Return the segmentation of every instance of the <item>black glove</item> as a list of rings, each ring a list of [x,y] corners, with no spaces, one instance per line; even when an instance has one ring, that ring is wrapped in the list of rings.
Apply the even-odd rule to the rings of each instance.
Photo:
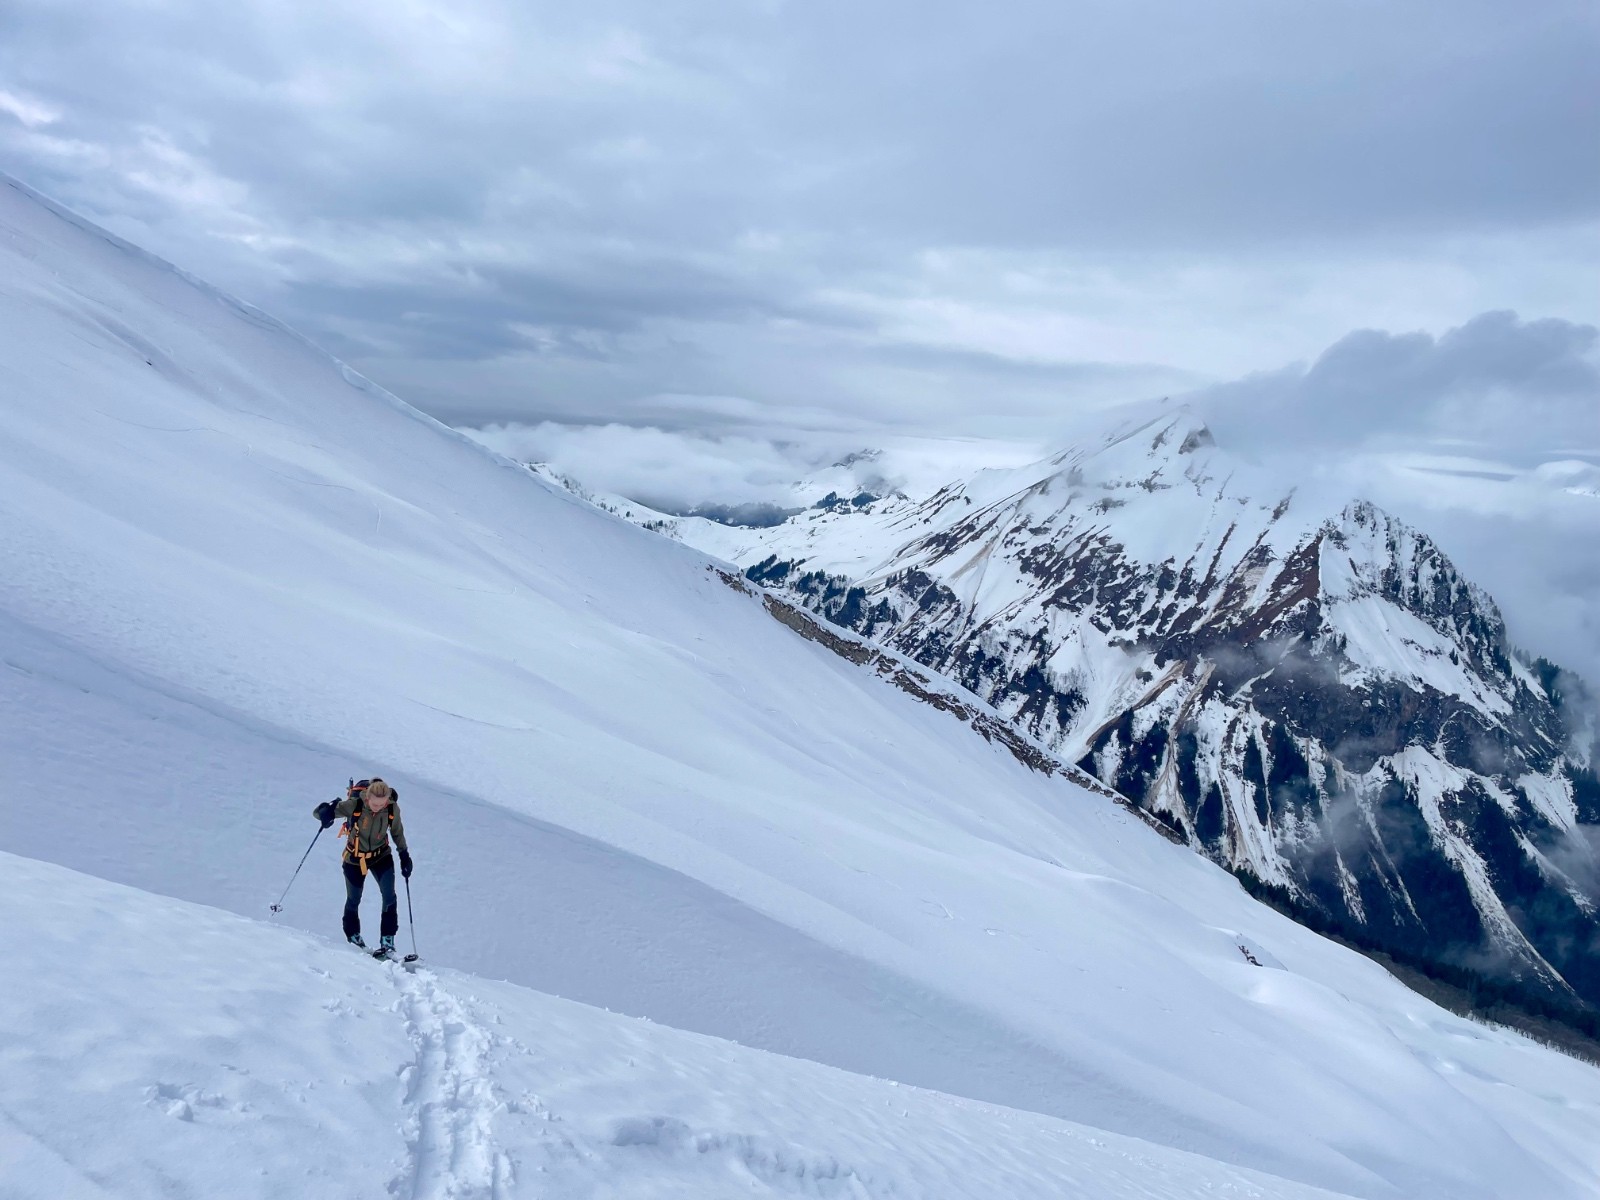
[[[326,802],[316,807],[314,814],[320,822],[323,829],[330,827],[335,819],[335,802]]]
[[[400,862],[400,867],[403,878],[409,879],[413,870],[413,861],[407,849],[401,848],[398,851]]]

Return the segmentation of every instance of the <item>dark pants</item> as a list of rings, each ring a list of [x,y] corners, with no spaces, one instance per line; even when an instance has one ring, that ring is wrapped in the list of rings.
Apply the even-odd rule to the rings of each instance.
[[[398,930],[398,905],[395,884],[394,861],[392,855],[385,855],[382,859],[370,864],[368,874],[378,883],[382,898],[382,908],[380,920],[380,933],[384,936],[394,936]],[[347,897],[343,915],[343,930],[347,937],[360,932],[359,906],[365,879],[358,864],[346,862],[343,866]]]

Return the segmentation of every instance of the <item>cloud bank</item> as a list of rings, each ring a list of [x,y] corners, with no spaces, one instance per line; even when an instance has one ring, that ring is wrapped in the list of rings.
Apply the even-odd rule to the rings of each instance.
[[[1342,337],[1313,360],[1184,394],[1210,421],[1222,445],[1336,506],[1357,495],[1374,501],[1432,535],[1468,576],[1487,587],[1502,604],[1514,641],[1600,683],[1600,428],[1600,331],[1590,326],[1493,310],[1438,334],[1360,330]],[[848,419],[822,408],[778,410],[743,399],[658,396],[633,410],[638,424],[496,426],[471,433],[517,459],[544,461],[596,488],[676,511],[704,504],[793,503],[792,483],[858,449],[883,449],[882,472],[915,495],[984,467],[1019,465],[1062,447],[1085,418],[1042,408],[1016,420],[1032,437],[908,436],[898,424],[858,414]]]
[[[665,511],[682,512],[698,508],[773,505],[783,508],[807,505],[819,497],[795,485],[853,455],[870,450],[872,460],[852,472],[861,486],[880,491],[899,490],[918,496],[929,494],[945,483],[983,468],[1014,466],[1035,460],[1045,451],[1041,443],[992,439],[905,436],[885,430],[819,431],[803,438],[713,433],[616,424],[576,426],[547,422],[536,425],[500,425],[462,430],[494,450],[519,461],[547,463],[592,490],[620,495]]]
[[[737,435],[716,435],[616,424],[577,426],[546,422],[531,426],[501,425],[465,431],[498,452],[520,461],[547,463],[595,491],[614,493],[662,510],[681,511],[706,503],[742,504],[783,501],[794,481],[835,459],[818,444],[805,445]]]
[[[1278,449],[1294,446],[1310,450],[1417,441],[1478,446],[1522,458],[1573,452],[1600,453],[1600,329],[1557,319],[1524,321],[1511,311],[1486,312],[1436,337],[1424,332],[1396,334],[1370,329],[1353,332],[1331,346],[1308,366],[1298,365],[1195,392],[1192,398],[1230,444]]]
[[[1287,6],[1267,0],[1012,1],[1000,12],[945,0],[875,4],[612,0],[556,7],[490,0],[392,5],[14,0],[0,8],[0,166],[118,231],[292,320],[372,376],[451,422],[635,422],[644,397],[701,394],[973,434],[983,408],[1012,436],[1053,409],[1183,389],[1313,353],[1354,325],[1441,329],[1494,306],[1600,320],[1600,161],[1573,149],[1600,141],[1596,110],[1586,105],[1600,33],[1581,0],[1432,0]]]

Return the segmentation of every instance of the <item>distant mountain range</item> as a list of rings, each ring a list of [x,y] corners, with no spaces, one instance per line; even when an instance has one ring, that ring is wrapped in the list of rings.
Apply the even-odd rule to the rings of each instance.
[[[922,499],[856,485],[861,459],[839,464],[830,490],[781,522],[756,529],[655,512],[623,500],[591,497],[619,514],[736,563],[753,582],[954,680],[991,704],[1021,732],[1110,786],[1269,900],[1308,923],[1442,976],[1501,986],[1560,1007],[1600,1001],[1600,924],[1595,917],[1600,790],[1593,750],[1573,727],[1577,684],[1551,663],[1518,654],[1490,595],[1460,574],[1426,535],[1359,499],[1319,506],[1230,460],[1195,413],[1161,408],[1024,469],[981,471]]]

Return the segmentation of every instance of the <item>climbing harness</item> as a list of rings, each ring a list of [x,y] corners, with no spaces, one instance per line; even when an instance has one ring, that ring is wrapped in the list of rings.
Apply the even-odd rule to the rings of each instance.
[[[358,802],[339,835],[347,841],[343,861],[356,863],[363,877],[367,875],[369,861],[379,860],[390,853],[388,831],[394,822],[395,804],[393,798],[384,809],[375,813],[368,810],[365,801],[365,791],[371,780],[352,781],[347,794]],[[361,849],[362,820],[364,820],[385,819],[385,835],[380,849],[368,852]]]

